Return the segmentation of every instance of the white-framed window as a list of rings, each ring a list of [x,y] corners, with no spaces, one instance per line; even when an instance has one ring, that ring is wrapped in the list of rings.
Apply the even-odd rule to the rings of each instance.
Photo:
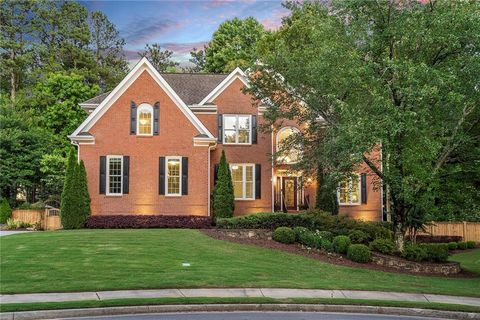
[[[123,185],[123,156],[113,155],[107,155],[107,176],[106,195],[122,195]]]
[[[138,106],[137,111],[137,135],[145,136],[149,136],[153,135],[153,108],[150,104],[143,103]]]
[[[251,144],[251,119],[251,115],[223,115],[223,144]]]
[[[182,157],[171,157],[166,157],[166,166],[165,170],[166,174],[165,185],[166,183],[165,190],[166,190],[165,195],[170,196],[181,196],[181,184],[182,168],[181,163]]]
[[[255,183],[254,179],[255,175],[255,164],[231,164],[230,167],[232,178],[233,185],[234,189],[234,196],[236,200],[255,200]]]
[[[352,177],[348,178],[340,183],[338,189],[337,193],[338,199],[340,205],[356,205],[360,204],[361,200],[361,194],[360,179],[359,175],[355,175]]]
[[[286,148],[282,145],[286,139],[287,139],[293,134],[299,133],[299,130],[297,128],[288,126],[290,127],[284,127],[279,130],[276,136],[276,149],[279,154],[276,160],[280,163],[291,164],[298,162],[301,154],[300,148],[292,148],[288,151],[282,149]]]

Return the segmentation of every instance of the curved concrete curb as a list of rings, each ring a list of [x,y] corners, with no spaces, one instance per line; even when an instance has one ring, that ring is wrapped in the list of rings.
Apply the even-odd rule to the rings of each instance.
[[[274,312],[326,312],[349,313],[377,314],[407,316],[415,316],[463,320],[480,319],[480,313],[475,313],[412,308],[387,307],[371,306],[343,305],[307,304],[204,304],[200,305],[158,305],[96,308],[52,310],[38,311],[18,312],[4,313],[0,314],[0,320],[19,320],[50,319],[76,317],[110,316],[136,314],[166,313],[207,312],[267,311]]]

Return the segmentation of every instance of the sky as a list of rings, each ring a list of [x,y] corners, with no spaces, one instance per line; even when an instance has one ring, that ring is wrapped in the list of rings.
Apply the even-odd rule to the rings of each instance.
[[[88,1],[79,1],[91,11],[101,11],[106,14],[111,22],[115,24],[121,35],[126,41],[124,48],[128,60],[132,63],[139,59],[137,52],[143,49],[147,43],[159,43],[163,49],[174,51],[173,59],[185,65],[190,57],[189,53],[194,47],[201,49],[211,38],[213,33],[221,23],[234,17],[243,18],[253,16],[268,29],[276,29],[281,23],[281,17],[288,15],[288,10],[283,7],[280,0],[194,0],[186,1],[182,0],[170,1],[161,0],[155,1],[107,1],[92,0]]]

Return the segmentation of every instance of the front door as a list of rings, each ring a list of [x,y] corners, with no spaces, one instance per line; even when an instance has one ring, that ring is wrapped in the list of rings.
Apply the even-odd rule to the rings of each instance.
[[[283,181],[284,201],[287,210],[297,210],[297,178],[295,177],[282,177]]]

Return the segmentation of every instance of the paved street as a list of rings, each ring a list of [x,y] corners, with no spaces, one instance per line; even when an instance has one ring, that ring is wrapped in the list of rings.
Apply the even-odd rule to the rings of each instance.
[[[366,314],[331,313],[296,312],[241,312],[219,313],[213,313],[206,312],[202,313],[190,313],[168,314],[158,314],[140,315],[122,316],[90,317],[87,319],[112,320],[370,320],[420,320],[439,319],[437,318],[411,317],[401,316],[376,315]],[[77,319],[78,320],[87,318],[68,318],[71,320]]]

